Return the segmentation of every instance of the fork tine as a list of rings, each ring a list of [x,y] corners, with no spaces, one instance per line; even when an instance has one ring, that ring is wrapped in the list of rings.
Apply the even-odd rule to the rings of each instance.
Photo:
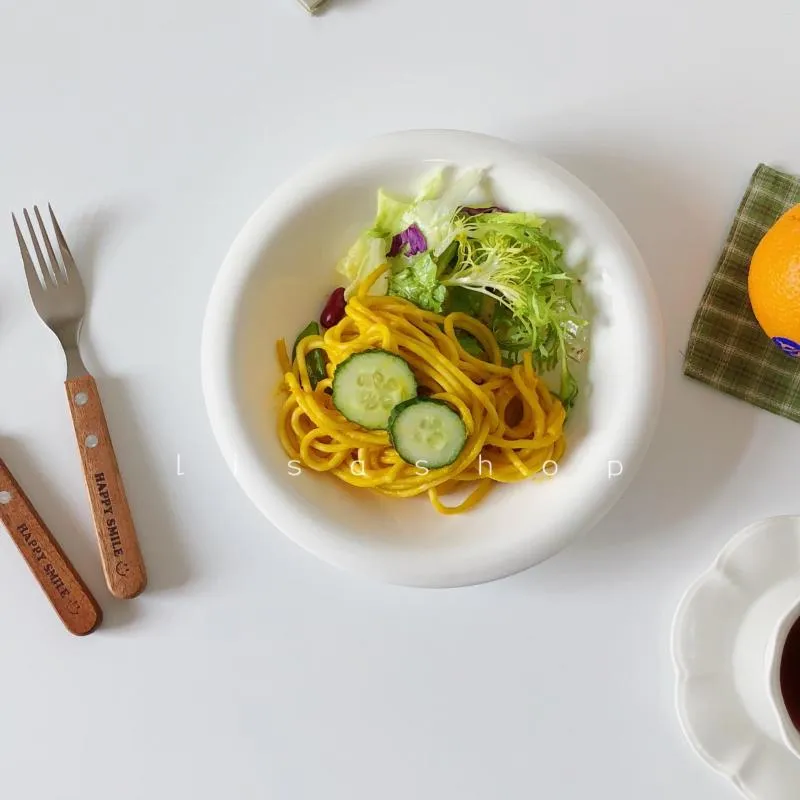
[[[49,260],[52,272],[51,273],[57,285],[60,280],[65,281],[66,277],[57,259],[50,240],[49,235],[45,226],[41,215],[39,211],[38,206],[34,206],[34,213],[37,219]]]
[[[80,277],[76,267],[75,262],[69,248],[63,233],[57,220],[51,205],[48,202],[48,208],[64,263],[64,270],[68,281]]]
[[[42,282],[35,268],[26,243],[15,215],[12,212],[12,217],[19,245],[25,272],[30,291],[32,296],[43,291]]]
[[[45,289],[54,285],[55,277],[50,275],[48,267],[45,261],[29,214],[27,209],[23,209],[23,214],[27,223],[33,246],[41,272],[42,279],[42,283]]]

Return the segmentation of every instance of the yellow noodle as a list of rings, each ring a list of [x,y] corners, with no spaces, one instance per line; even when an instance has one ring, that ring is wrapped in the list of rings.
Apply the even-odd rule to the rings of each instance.
[[[461,312],[444,315],[422,310],[400,297],[369,295],[369,290],[386,267],[381,267],[365,279],[348,301],[343,320],[320,336],[306,337],[297,344],[295,359],[291,363],[284,341],[277,342],[277,357],[283,376],[280,387],[284,397],[279,412],[278,435],[286,454],[313,470],[330,474],[354,487],[370,489],[385,496],[401,498],[427,494],[433,507],[442,514],[458,514],[477,506],[496,484],[522,481],[543,472],[551,475],[565,448],[563,429],[566,416],[565,408],[536,375],[530,353],[524,353],[521,365],[503,366],[498,344],[488,327]],[[404,358],[428,394],[449,404],[463,419],[467,433],[466,444],[453,464],[437,470],[405,463],[393,448],[387,431],[369,431],[349,421],[334,407],[330,393],[335,368],[352,354],[379,347]],[[307,359],[312,350],[323,350],[327,359],[327,377],[311,387]],[[472,334],[484,350],[484,360],[468,354],[458,341],[458,331]],[[466,488],[470,491],[465,500],[453,506],[443,505],[441,497]]]
[[[461,513],[470,509],[476,505],[491,491],[494,486],[493,481],[487,480],[480,483],[470,494],[466,499],[456,506],[446,506],[440,502],[441,491],[437,488],[433,488],[428,491],[430,501],[436,510],[441,514],[450,515]]]
[[[286,373],[291,371],[291,362],[289,357],[285,340],[282,338],[277,341],[276,347],[278,360],[282,373]]]

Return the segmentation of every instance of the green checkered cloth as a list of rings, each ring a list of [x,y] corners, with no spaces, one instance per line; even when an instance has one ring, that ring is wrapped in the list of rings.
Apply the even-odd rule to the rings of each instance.
[[[705,292],[693,323],[684,363],[684,373],[717,389],[772,412],[800,422],[800,359],[789,357],[765,334],[756,321],[748,299],[747,282],[749,266],[753,252],[766,232],[785,211],[800,202],[800,179],[762,164],[755,171],[739,207],[721,256]]]

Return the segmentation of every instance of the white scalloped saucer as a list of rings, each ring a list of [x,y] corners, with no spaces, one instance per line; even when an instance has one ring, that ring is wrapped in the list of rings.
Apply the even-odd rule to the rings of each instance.
[[[692,585],[680,603],[673,625],[672,650],[677,677],[676,705],[683,731],[697,754],[715,770],[730,780],[748,800],[798,800],[800,796],[800,758],[795,754],[800,735],[791,725],[782,703],[773,702],[780,692],[775,653],[781,653],[800,601],[800,517],[788,516],[763,520],[740,531],[725,547],[711,567]],[[758,628],[755,641],[751,635]]]

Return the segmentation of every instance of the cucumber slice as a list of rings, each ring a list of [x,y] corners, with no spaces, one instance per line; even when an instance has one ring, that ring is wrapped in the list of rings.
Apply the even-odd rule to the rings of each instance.
[[[333,380],[333,404],[348,420],[368,429],[386,429],[392,411],[396,405],[417,395],[417,383],[412,371],[406,361],[399,356],[384,350],[373,349],[352,355],[336,367]]]
[[[456,460],[464,448],[467,438],[467,431],[461,416],[445,402],[428,398],[414,398],[396,406],[389,421],[389,430],[392,443],[400,456],[407,463],[435,469],[449,465]]]

